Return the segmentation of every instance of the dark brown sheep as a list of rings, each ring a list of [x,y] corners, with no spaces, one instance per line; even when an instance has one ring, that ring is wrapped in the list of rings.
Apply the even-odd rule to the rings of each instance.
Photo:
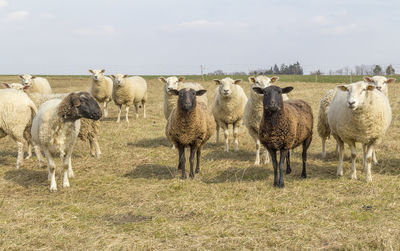
[[[205,103],[196,101],[196,96],[200,96],[207,92],[204,90],[195,91],[194,89],[185,88],[180,90],[172,90],[170,94],[178,95],[178,103],[177,107],[173,109],[168,119],[166,127],[166,135],[179,151],[179,160],[178,169],[182,169],[182,179],[186,179],[185,164],[185,148],[190,146],[190,178],[194,178],[193,165],[194,154],[197,153],[197,163],[195,172],[199,174],[200,168],[200,164],[201,148],[214,133],[216,127],[214,118],[212,114]]]
[[[294,148],[302,144],[303,148],[302,155],[303,168],[301,177],[307,178],[306,169],[307,150],[312,140],[313,120],[313,115],[311,107],[304,100],[291,100],[283,101],[282,94],[290,92],[294,87],[281,88],[277,86],[270,86],[263,89],[255,86],[253,90],[260,94],[264,94],[263,103],[264,107],[263,116],[261,121],[259,134],[261,143],[266,147],[270,154],[273,162],[274,172],[274,186],[284,188],[283,170],[285,159],[288,156],[289,150]],[[278,177],[278,166],[276,154],[278,150],[280,151],[279,172],[279,180]],[[288,169],[290,170],[289,164]]]

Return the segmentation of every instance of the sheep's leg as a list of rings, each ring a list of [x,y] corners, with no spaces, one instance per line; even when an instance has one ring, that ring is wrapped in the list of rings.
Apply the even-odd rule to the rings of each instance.
[[[222,129],[224,130],[224,135],[225,143],[224,150],[225,152],[229,152],[229,137],[228,124],[224,124]]]
[[[180,169],[182,170],[182,174],[181,179],[186,179],[185,164],[186,159],[185,158],[185,149],[183,145],[179,144],[178,146],[179,154],[179,162],[178,169]]]
[[[50,181],[50,192],[58,191],[57,190],[57,186],[55,178],[56,166],[55,167],[54,156],[47,150],[45,150],[45,155],[47,159],[48,167],[48,178]]]
[[[18,146],[17,154],[18,152],[17,156],[17,160],[16,167],[18,169],[23,166],[24,154],[24,150],[23,146],[24,146],[22,139],[21,141],[17,141],[17,148]]]
[[[219,127],[218,123],[216,123],[216,143],[219,143],[219,135],[220,125]]]
[[[142,101],[143,111],[143,118],[146,118],[146,108],[145,101]]]
[[[200,172],[200,162],[201,152],[201,148],[198,148],[197,151],[197,159],[196,168],[195,172],[198,173]]]
[[[337,142],[336,146],[336,150],[335,151],[338,156],[339,154],[339,145]]]
[[[349,145],[351,152],[352,165],[350,174],[350,178],[353,179],[357,179],[356,168],[356,161],[357,153],[355,144],[353,141],[353,143]]]
[[[34,145],[33,148],[39,162],[39,164],[42,168],[43,166],[44,168],[43,157],[41,153],[40,147],[36,145]]]
[[[107,109],[108,103],[106,100],[103,104],[104,112],[104,117],[108,117],[108,110]]]
[[[240,122],[241,123],[243,122],[239,121],[233,124],[233,129],[234,145],[234,151],[238,151],[239,150],[238,147],[238,137],[237,139],[238,131],[240,126]]]
[[[342,164],[343,166],[344,150],[344,145],[343,141],[339,141],[341,142],[337,142],[337,146],[339,151],[338,161],[337,176],[343,176],[343,169]]]
[[[196,151],[196,147],[194,146],[190,146],[190,155],[189,159],[190,165],[190,172],[189,176],[192,180],[194,177],[194,159]]]
[[[371,182],[372,181],[371,166],[373,157],[372,157],[374,149],[373,145],[368,145],[367,147],[365,159],[366,161],[364,170],[365,168],[366,172],[366,180],[367,182]]]
[[[373,162],[376,166],[378,163],[378,161],[376,156],[376,152],[375,149],[372,153]]]
[[[284,149],[280,150],[279,170],[279,176],[278,187],[283,188],[284,186],[284,173],[283,173],[285,161],[287,157],[288,153],[288,150],[282,150]]]
[[[128,119],[129,111],[129,105],[126,105],[126,109],[125,107],[126,113],[126,122],[129,123],[129,117]]]
[[[26,160],[31,158],[32,156],[32,144],[31,143],[27,143],[28,147],[27,154],[28,154],[25,158]]]
[[[117,121],[115,122],[119,123],[120,121],[121,112],[122,108],[122,105],[118,105],[118,114]]]
[[[63,168],[64,172],[63,183],[63,187],[65,188],[70,187],[69,179],[70,173],[71,170],[72,174],[71,178],[73,175],[73,174],[71,162],[71,158],[72,150],[68,150],[68,151],[64,159],[63,160]]]
[[[90,150],[90,154],[93,158],[95,156],[95,152],[93,140],[91,139],[89,139]]]
[[[312,135],[304,141],[303,144],[302,159],[302,163],[303,165],[301,177],[306,178],[307,178],[306,166],[307,156],[307,151],[311,143],[312,139]]]
[[[290,174],[292,171],[290,165],[290,151],[289,149],[287,154],[286,161],[286,166],[287,164],[286,170],[286,174]]]
[[[274,186],[278,186],[278,165],[276,157],[276,151],[274,150],[268,150],[271,156],[272,161],[274,170]]]
[[[101,154],[102,154],[100,148],[97,137],[94,137],[93,141],[95,150],[95,154],[97,158],[100,158]]]
[[[260,148],[261,146],[260,141],[258,138],[256,141],[256,156],[255,163],[253,164],[258,165],[260,164]]]
[[[139,117],[139,108],[138,103],[135,103],[134,106],[135,106],[136,118],[137,120]]]
[[[326,147],[325,149],[326,143],[326,138],[323,137],[322,140],[322,158],[326,158]]]
[[[269,152],[266,150],[264,152],[265,157],[264,155],[264,164],[266,164],[270,162]]]

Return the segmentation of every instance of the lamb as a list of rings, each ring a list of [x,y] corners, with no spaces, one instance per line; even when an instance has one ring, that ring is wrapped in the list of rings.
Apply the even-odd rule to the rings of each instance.
[[[352,166],[350,175],[351,179],[357,179],[355,164],[357,155],[355,143],[359,142],[363,144],[363,165],[366,176],[366,182],[372,181],[371,169],[372,155],[375,148],[382,139],[386,132],[391,122],[392,116],[391,108],[387,97],[382,92],[378,91],[375,85],[361,81],[347,85],[339,85],[338,90],[328,109],[328,121],[331,133],[336,140],[339,147],[339,159],[337,173],[338,177],[343,175],[343,168],[342,168],[344,152],[344,143],[348,144],[351,150]]]
[[[30,86],[30,92],[36,92],[44,94],[48,94],[52,93],[52,90],[50,85],[47,79],[41,77],[37,77],[27,74],[23,75],[20,75],[20,77],[22,81],[22,85],[26,86]]]
[[[83,141],[89,141],[90,148],[90,152],[91,156],[95,156],[100,159],[101,152],[98,141],[99,129],[100,125],[100,121],[96,121],[84,118],[81,118],[81,124],[80,129],[78,137]],[[66,97],[71,93],[64,93],[54,94],[56,93],[48,94],[42,94],[29,91],[30,86],[23,86],[21,84],[14,85],[5,83],[1,83],[7,88],[20,89],[20,86],[24,87],[21,89],[26,92],[31,100],[33,101],[36,107],[40,107],[40,105],[49,100],[57,98],[61,99]],[[26,159],[29,159],[32,155],[32,146],[28,141],[28,155]],[[38,158],[41,163],[41,157],[39,154]],[[40,151],[36,151],[36,152],[40,154]]]
[[[201,148],[213,134],[215,130],[215,122],[212,114],[205,103],[197,101],[197,97],[204,95],[207,90],[195,90],[191,88],[184,88],[180,90],[172,90],[173,95],[179,95],[177,107],[172,110],[166,126],[166,135],[173,144],[178,148],[179,154],[179,160],[178,169],[182,169],[182,179],[186,179],[185,162],[185,148],[190,146],[190,178],[194,179],[193,164],[193,159],[196,152],[197,158],[196,168],[195,172],[199,174],[200,168],[200,164]]]
[[[146,110],[145,105],[147,98],[147,84],[144,78],[138,76],[128,77],[128,75],[117,74],[112,76],[114,84],[113,89],[113,94],[112,94],[114,102],[119,108],[117,122],[118,123],[120,122],[120,118],[122,105],[126,105],[126,120],[128,124],[129,122],[128,116],[129,110],[129,106],[134,104],[136,112],[136,118],[138,118],[138,108],[140,107],[139,102],[143,107],[143,117],[146,118]]]
[[[8,135],[17,142],[18,149],[18,153],[16,167],[17,169],[23,165],[23,153],[24,155],[23,147],[26,142],[31,142],[31,139],[29,131],[32,123],[33,117],[37,114],[37,109],[35,105],[29,97],[23,92],[17,90],[11,89],[2,89],[0,92],[0,113],[1,117],[0,122],[0,139]],[[38,150],[35,146],[35,151],[39,151]]]
[[[87,92],[75,92],[62,99],[52,99],[42,104],[39,109],[37,114],[33,120],[31,131],[33,141],[43,150],[47,159],[50,183],[50,192],[57,191],[57,185],[55,179],[55,173],[56,167],[54,161],[55,155],[60,152],[64,170],[63,187],[70,187],[69,178],[75,176],[72,169],[71,158],[72,153],[80,128],[80,118],[86,118],[96,120],[100,119],[102,115],[101,109],[95,99]]]
[[[103,109],[104,117],[108,117],[108,103],[112,101],[113,83],[112,79],[110,77],[104,76],[105,69],[99,70],[91,70],[90,68],[89,72],[92,74],[91,79],[91,84],[90,89],[89,91],[94,98],[101,104],[102,102],[103,106]]]
[[[259,130],[260,122],[262,118],[263,110],[263,96],[255,92],[252,88],[255,87],[265,88],[278,81],[279,77],[275,77],[269,78],[265,76],[259,76],[255,77],[249,77],[249,81],[251,85],[250,96],[247,102],[244,110],[243,121],[248,130],[251,137],[255,140],[256,144],[256,156],[255,165],[260,165],[260,148],[261,144],[259,138]],[[264,164],[269,163],[269,155],[267,150],[265,150],[265,155]],[[287,94],[283,94],[283,101],[288,100]]]
[[[238,149],[238,137],[237,139],[238,130],[242,124],[242,120],[245,106],[247,102],[247,97],[242,88],[238,85],[242,80],[234,80],[230,78],[225,78],[221,80],[216,79],[212,80],[218,85],[212,107],[212,112],[214,116],[216,123],[216,138],[217,144],[219,141],[219,131],[220,127],[224,130],[225,144],[224,150],[227,152],[230,150],[228,145],[229,141],[228,136],[229,136],[228,127],[231,123],[233,127],[234,145],[234,150],[237,151]]]
[[[306,179],[307,175],[306,170],[307,151],[312,140],[313,128],[313,115],[311,107],[304,100],[291,100],[283,101],[282,94],[286,94],[293,90],[293,87],[289,87],[281,88],[277,86],[270,86],[263,89],[259,87],[254,87],[253,90],[258,93],[264,95],[263,100],[263,104],[264,108],[263,115],[260,125],[259,137],[261,142],[267,149],[271,156],[274,169],[274,186],[284,188],[283,168],[285,160],[288,156],[289,150],[293,149],[301,144],[303,149],[302,154],[302,161],[303,167],[301,176]],[[279,180],[278,177],[278,164],[276,154],[278,150],[280,151],[279,172]],[[291,171],[289,162],[285,173],[290,173]]]
[[[392,83],[393,83],[397,80],[395,78],[391,78],[387,79],[386,77],[382,76],[375,76],[371,77],[364,77],[364,81],[375,85],[377,90],[382,91],[385,95],[385,96],[389,98],[388,93],[388,88],[387,84]]]

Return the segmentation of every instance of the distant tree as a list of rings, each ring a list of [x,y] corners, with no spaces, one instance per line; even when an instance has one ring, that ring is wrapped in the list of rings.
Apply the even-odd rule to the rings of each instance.
[[[381,66],[377,65],[376,65],[373,70],[373,74],[376,75],[382,75],[382,70]]]
[[[395,70],[391,64],[386,68],[386,75],[391,75],[395,74]]]
[[[278,68],[277,64],[275,64],[273,70],[273,74],[280,74],[279,68]]]
[[[226,73],[224,71],[220,70],[216,70],[216,71],[209,73],[208,74],[208,75],[213,76],[222,75],[226,75]]]

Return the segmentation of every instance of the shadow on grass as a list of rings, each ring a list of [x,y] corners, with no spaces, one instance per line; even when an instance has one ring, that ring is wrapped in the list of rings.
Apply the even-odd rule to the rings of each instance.
[[[400,159],[379,159],[379,155],[378,157],[378,164],[373,166],[372,174],[375,172],[381,174],[395,175],[396,176],[400,175]]]
[[[153,178],[161,180],[162,179],[172,179],[175,177],[176,171],[176,167],[172,168],[168,166],[155,164],[144,164],[136,167],[136,168],[129,172],[124,175],[124,177],[126,177],[134,179],[140,178],[144,178],[148,179]]]
[[[219,173],[217,176],[209,178],[203,178],[202,181],[206,183],[217,183],[245,181],[250,181],[263,180],[267,179],[270,175],[274,175],[271,169],[265,166],[252,166],[254,167],[243,168],[231,167]]]
[[[222,146],[220,149],[217,149],[213,150],[205,155],[204,154],[204,159],[209,160],[218,160],[227,159],[231,160],[250,161],[254,161],[255,155],[255,153],[253,152],[248,151],[244,150],[234,151],[225,152]]]
[[[133,143],[132,142],[128,142],[127,146],[131,146],[147,148],[161,146],[159,145],[167,147],[172,148],[172,144],[170,143],[166,137],[159,137],[157,138],[145,138]]]
[[[22,168],[20,169],[16,169],[5,172],[4,179],[12,181],[26,188],[32,186],[38,186],[43,184],[41,183],[46,183],[47,181],[47,171],[45,170],[33,170]]]

